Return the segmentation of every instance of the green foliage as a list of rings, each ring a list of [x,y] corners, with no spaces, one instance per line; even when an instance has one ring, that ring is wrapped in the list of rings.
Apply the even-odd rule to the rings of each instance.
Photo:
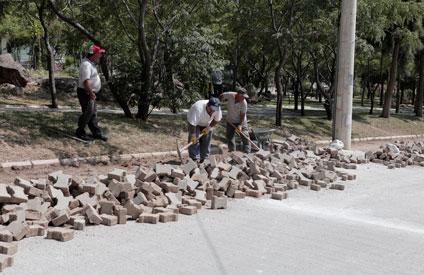
[[[273,82],[273,70],[279,60],[278,41],[288,56],[283,68],[283,82],[290,86],[297,76],[303,85],[312,86],[317,70],[322,81],[330,87],[334,82],[340,4],[340,0],[287,0],[273,1],[277,30],[274,29],[268,0],[186,0],[170,1],[148,0],[145,17],[145,41],[153,58],[151,86],[147,99],[153,107],[171,107],[174,111],[187,106],[195,100],[206,96],[211,69],[230,65],[237,70],[237,80],[244,85],[266,86]],[[424,4],[419,1],[391,0],[358,0],[356,59],[356,74],[359,84],[371,74],[375,80],[380,74],[387,78],[387,70],[391,62],[391,54],[394,37],[401,40],[400,77],[408,79],[417,74],[416,55],[423,47],[423,24]],[[83,26],[107,47],[112,83],[133,107],[138,104],[144,88],[146,62],[143,56],[147,51],[140,46],[140,8],[138,0],[110,1],[75,0],[71,1],[57,0],[56,4],[62,12]],[[0,35],[7,35],[16,43],[36,43],[43,33],[36,15],[35,4],[44,0],[26,0],[17,5],[4,5],[0,10]],[[47,10],[46,15],[49,22],[52,44],[66,57],[66,68],[75,73],[75,65],[91,42],[74,28],[58,19],[51,10]],[[184,84],[184,89],[177,89],[172,83],[177,80]],[[293,14],[288,13],[293,5]]]

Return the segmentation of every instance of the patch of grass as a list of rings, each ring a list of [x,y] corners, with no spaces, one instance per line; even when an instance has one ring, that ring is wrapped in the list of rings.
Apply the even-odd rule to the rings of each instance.
[[[76,128],[79,114],[75,113],[25,112],[9,112],[0,112],[0,161],[8,161],[32,159],[46,159],[50,158],[148,152],[176,150],[176,141],[184,145],[187,141],[187,129],[185,115],[164,116],[152,115],[148,122],[127,119],[121,115],[99,113],[99,123],[109,137],[109,142],[96,141],[94,145],[87,146],[74,140],[65,137],[60,133],[51,130],[50,127],[61,129],[72,136]],[[289,134],[293,134],[313,140],[329,139],[331,135],[331,122],[326,119],[324,112],[316,111],[308,111],[308,116],[301,117],[291,112],[285,112],[283,116],[283,126],[276,128],[274,116],[250,117],[250,128],[271,128],[275,129],[273,138],[278,139]],[[364,113],[353,115],[353,137],[385,136],[419,134],[424,134],[424,121],[408,115],[394,115],[389,119],[380,118],[377,114],[370,116]],[[213,143],[225,143],[225,125],[223,121],[217,126]]]

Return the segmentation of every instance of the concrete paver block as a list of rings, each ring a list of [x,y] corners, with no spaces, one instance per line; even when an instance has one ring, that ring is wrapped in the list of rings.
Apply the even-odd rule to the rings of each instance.
[[[183,170],[181,169],[174,169],[176,168],[172,169],[171,176],[172,178],[176,178],[183,179],[185,176],[185,174]]]
[[[321,186],[317,184],[311,184],[310,189],[314,191],[320,191],[321,190]]]
[[[14,203],[18,203],[27,202],[28,200],[28,198],[26,194],[25,193],[23,188],[18,186],[8,185],[7,187],[7,191],[11,196],[12,197],[10,201],[10,202]]]
[[[46,231],[45,227],[42,226],[37,224],[33,224],[28,226],[28,231],[26,235],[27,239],[29,237],[44,236],[46,232]]]
[[[242,191],[238,190],[235,190],[233,198],[234,197],[236,199],[244,199],[246,195],[246,193]]]
[[[0,230],[0,241],[5,242],[12,242],[13,240],[13,236],[11,232],[7,230],[3,229],[4,230]]]
[[[14,183],[15,185],[23,188],[25,193],[27,193],[32,186],[33,188],[33,186],[30,181],[25,180],[19,177],[17,177],[14,181]]]
[[[118,218],[118,224],[126,224],[127,220],[127,209],[123,207],[120,205],[115,205],[114,210],[114,216],[115,214]]]
[[[13,236],[13,239],[17,241],[18,241],[24,238],[28,231],[28,225],[22,222],[17,221],[13,221],[4,229],[8,230]]]
[[[129,200],[122,206],[127,209],[127,215],[131,216],[133,220],[134,219],[137,219],[143,212],[143,208],[140,206],[135,204],[130,200]]]
[[[13,255],[17,253],[18,247],[16,242],[0,242],[0,253],[2,254],[9,255]]]
[[[84,211],[88,219],[91,224],[100,224],[102,223],[102,219],[96,210],[90,205],[88,204],[84,206]]]
[[[275,192],[271,193],[271,199],[276,200],[280,200],[287,199],[288,195],[287,192]]]
[[[188,205],[190,206],[184,206],[179,209],[179,213],[186,215],[192,215],[197,213],[197,208],[196,206],[192,206]]]
[[[144,223],[157,224],[159,221],[159,214],[143,213],[144,214],[140,214],[137,220],[138,223]]]
[[[118,222],[118,218],[116,216],[107,214],[101,214],[102,222],[103,225],[112,226],[117,224]]]
[[[330,189],[334,189],[336,190],[343,191],[345,188],[345,186],[341,184],[332,184],[330,187]]]
[[[115,205],[114,202],[106,200],[101,200],[100,202],[99,200],[100,209],[100,213],[103,214],[107,214],[111,215],[113,214],[114,206]]]
[[[170,212],[167,212],[163,213],[159,213],[159,222],[165,223],[170,222],[177,222],[178,220],[178,214],[177,214]]]
[[[69,210],[66,210],[62,209],[60,210],[56,210],[54,213],[54,217],[52,220],[52,224],[55,226],[60,226],[64,224],[69,221],[70,217]]]
[[[52,239],[63,242],[71,240],[74,238],[74,231],[73,229],[57,227],[55,228],[48,228],[47,231],[47,239]]]
[[[0,255],[0,272],[4,271],[7,268],[12,266],[14,262],[13,257],[8,256],[4,255]]]
[[[12,197],[9,193],[7,189],[7,185],[5,184],[0,184],[0,203],[10,203],[12,198]]]
[[[211,209],[226,209],[227,207],[227,197],[221,197],[213,196],[211,205]]]
[[[81,219],[76,219],[73,224],[73,228],[76,230],[83,231],[85,229],[86,223],[86,221],[87,220],[79,218]]]

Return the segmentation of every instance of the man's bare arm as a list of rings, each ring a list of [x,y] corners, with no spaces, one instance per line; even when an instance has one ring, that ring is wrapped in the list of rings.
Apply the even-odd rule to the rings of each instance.
[[[97,99],[96,98],[96,96],[91,87],[91,81],[88,79],[83,82],[83,83],[85,90],[88,96],[93,100]]]
[[[218,121],[214,120],[210,123],[209,127],[211,128],[217,125],[218,123]]]

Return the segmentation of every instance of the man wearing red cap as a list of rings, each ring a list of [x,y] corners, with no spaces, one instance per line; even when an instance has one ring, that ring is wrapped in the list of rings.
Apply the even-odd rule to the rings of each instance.
[[[98,125],[97,120],[96,95],[101,89],[101,81],[96,66],[100,61],[100,59],[105,51],[104,49],[97,45],[91,45],[86,57],[81,62],[79,74],[79,82],[77,92],[82,111],[82,115],[79,117],[78,124],[78,128],[76,131],[76,136],[81,139],[86,140],[91,139],[85,134],[85,129],[87,125],[92,133],[94,139],[100,139],[107,142],[107,137],[102,132]]]

